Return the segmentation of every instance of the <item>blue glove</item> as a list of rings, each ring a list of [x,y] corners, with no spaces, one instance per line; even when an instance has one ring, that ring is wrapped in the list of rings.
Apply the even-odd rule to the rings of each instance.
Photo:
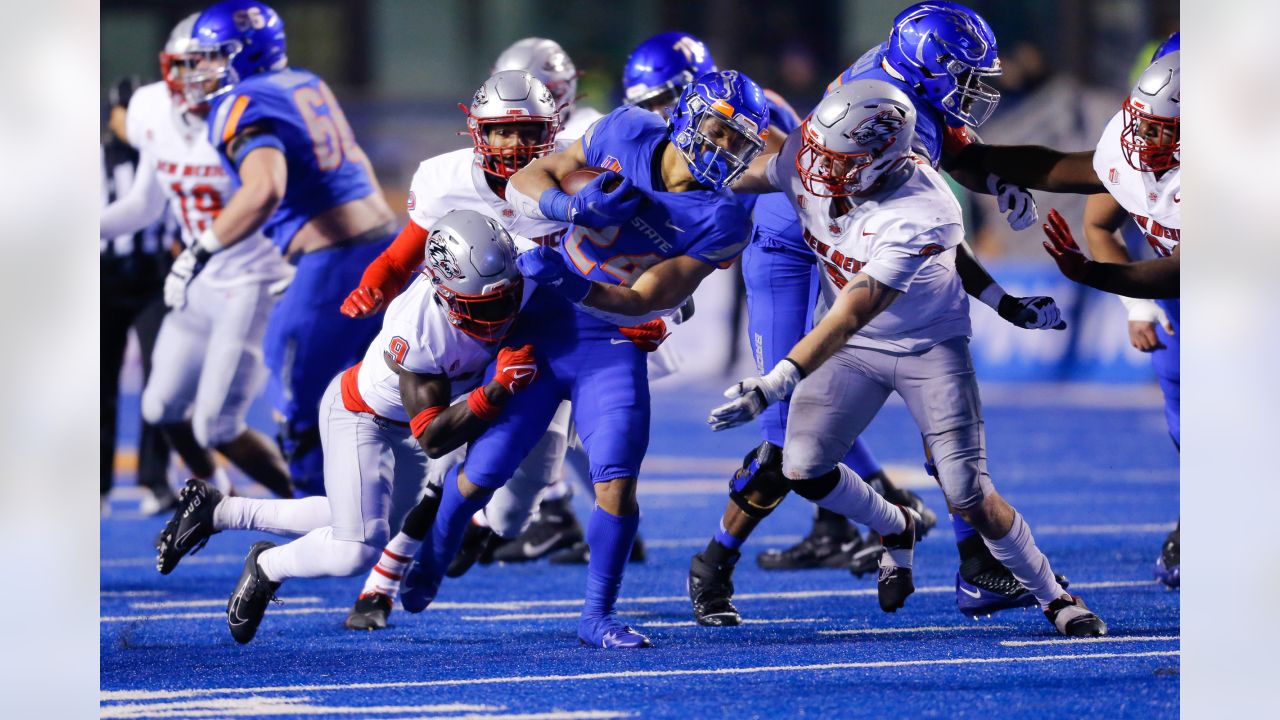
[[[598,229],[618,225],[634,216],[643,197],[630,180],[611,170],[597,176],[575,195],[570,196],[558,188],[549,188],[543,192],[539,200],[539,208],[544,216],[549,219],[576,224]],[[604,191],[604,185],[621,178],[617,187],[610,192]]]
[[[568,268],[563,257],[559,251],[545,246],[540,246],[519,255],[516,260],[517,267],[523,276],[541,285],[549,286],[564,297],[574,303],[578,303],[585,299],[591,288],[592,282]]]

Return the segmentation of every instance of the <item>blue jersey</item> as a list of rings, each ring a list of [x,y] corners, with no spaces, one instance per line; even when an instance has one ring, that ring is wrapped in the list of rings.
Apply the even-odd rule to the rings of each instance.
[[[236,84],[231,91],[212,100],[209,128],[211,142],[216,147],[235,184],[239,185],[238,166],[247,151],[260,146],[276,147],[286,156],[289,184],[280,205],[263,229],[282,252],[305,222],[331,208],[371,195],[376,187],[369,175],[367,162],[333,93],[319,77],[305,70],[285,69],[252,76]],[[237,149],[238,157],[228,157],[227,144],[240,131],[249,126],[261,128],[265,134],[255,136]]]
[[[648,268],[670,257],[688,255],[715,267],[728,267],[747,244],[749,226],[746,212],[730,192],[707,189],[668,193],[661,179],[660,156],[668,141],[667,127],[660,115],[636,107],[624,106],[599,119],[581,140],[588,165],[612,169],[631,180],[644,197],[636,216],[621,225],[602,229],[572,226],[560,246],[570,266],[590,280],[614,284],[629,284]],[[578,328],[600,327],[616,334],[616,326],[578,312]]]
[[[916,153],[926,157],[936,169],[941,161],[943,136],[948,126],[959,127],[963,125],[960,121],[950,119],[918,95],[909,84],[894,77],[885,70],[882,62],[887,46],[883,43],[868,51],[829,85],[827,92],[856,79],[880,80],[889,83],[902,90],[911,100],[917,112],[916,126],[913,147]]]

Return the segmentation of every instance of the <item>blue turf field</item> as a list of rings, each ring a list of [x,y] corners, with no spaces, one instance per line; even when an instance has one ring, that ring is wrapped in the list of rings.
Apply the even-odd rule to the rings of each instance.
[[[1034,609],[1005,612],[977,622],[956,612],[952,582],[956,558],[949,528],[942,525],[917,548],[917,592],[895,616],[879,612],[872,576],[856,579],[837,569],[767,574],[753,565],[756,551],[794,541],[808,528],[809,505],[790,497],[747,545],[736,577],[738,605],[749,624],[736,628],[701,628],[693,625],[684,586],[689,557],[706,543],[723,507],[726,476],[757,437],[751,428],[713,436],[701,422],[718,395],[712,390],[655,390],[653,438],[641,486],[642,534],[649,543],[649,562],[629,569],[619,608],[654,639],[657,649],[625,653],[577,648],[574,632],[586,570],[546,565],[477,567],[458,581],[446,581],[437,604],[418,617],[395,610],[388,630],[373,634],[345,631],[341,623],[363,580],[292,581],[281,588],[282,605],[272,605],[253,644],[238,647],[227,633],[223,611],[255,534],[222,533],[167,578],[155,573],[151,539],[164,521],[135,515],[136,500],[120,499],[102,525],[101,676],[103,718],[316,717],[421,718],[804,717],[975,717],[990,718],[1175,717],[1179,709],[1179,597],[1151,582],[1152,560],[1178,512],[1177,458],[1165,434],[1158,396],[1086,403],[1070,388],[1060,401],[1043,402],[1037,388],[986,395],[990,470],[998,488],[1027,518],[1054,566],[1110,625],[1112,634],[1098,641],[1064,641]],[[882,460],[915,476],[919,455],[918,436],[904,407],[890,403],[867,434]],[[931,486],[920,491],[946,522],[940,492]]]

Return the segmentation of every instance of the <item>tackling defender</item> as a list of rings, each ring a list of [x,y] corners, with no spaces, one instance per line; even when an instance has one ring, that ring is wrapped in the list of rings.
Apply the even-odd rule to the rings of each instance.
[[[912,517],[874,494],[852,471],[837,462],[893,391],[900,394],[924,435],[949,505],[967,516],[991,551],[1036,598],[1049,621],[1065,636],[1105,635],[1106,625],[1079,600],[1065,593],[1020,515],[997,494],[986,471],[984,434],[977,385],[967,345],[970,332],[967,297],[955,267],[955,252],[964,238],[959,205],[938,173],[910,151],[917,113],[908,95],[884,81],[855,80],[831,91],[779,153],[757,159],[737,187],[742,191],[784,191],[796,209],[807,243],[824,268],[822,289],[830,311],[767,375],[742,380],[724,393],[732,401],[714,409],[708,421],[715,431],[748,422],[773,403],[791,395],[793,407],[783,451],[783,473],[790,488],[825,507],[866,522],[886,536],[878,585],[881,608],[891,613],[901,606],[914,589],[910,564],[913,538]],[[776,483],[760,482],[741,490],[755,507],[770,508],[787,490]]]

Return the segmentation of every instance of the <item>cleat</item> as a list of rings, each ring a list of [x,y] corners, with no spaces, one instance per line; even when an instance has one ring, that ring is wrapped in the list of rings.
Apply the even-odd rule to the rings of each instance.
[[[227,607],[227,617],[228,627],[234,639],[241,644],[246,644],[252,640],[265,613],[268,603],[272,601],[280,602],[275,594],[282,583],[271,581],[265,576],[257,562],[259,555],[266,550],[276,546],[273,542],[264,541],[253,544],[246,558],[244,569],[236,588],[230,596]]]
[[[512,563],[533,561],[584,540],[582,528],[574,514],[569,498],[542,503],[528,526],[515,540],[494,551],[493,559],[500,562]]]
[[[715,627],[737,626],[741,624],[741,615],[731,601],[733,593],[732,571],[741,553],[734,551],[731,557],[724,563],[718,565],[707,562],[701,553],[693,556],[687,581],[687,588],[692,602],[695,619],[699,625]]]
[[[648,637],[619,622],[615,615],[611,614],[605,618],[595,619],[582,618],[579,625],[578,636],[581,645],[590,647],[606,649],[636,649],[653,647]]]
[[[878,572],[879,568],[879,561],[884,551],[884,547],[881,536],[874,531],[869,531],[864,541],[851,554],[849,566],[850,573],[859,578],[869,573]]]
[[[1044,612],[1045,616],[1057,629],[1061,634],[1070,637],[1090,637],[1107,635],[1108,629],[1104,621],[1091,611],[1079,597],[1066,594],[1052,602]]]
[[[992,613],[1010,609],[1035,607],[1038,603],[1033,594],[1027,589],[1003,566],[998,566],[977,573],[971,577],[967,577],[960,572],[956,573],[956,600],[958,609],[965,615],[990,617]],[[1065,589],[1070,583],[1064,575],[1055,575],[1055,579]]]
[[[400,599],[402,607],[409,613],[421,613],[434,600],[442,580],[437,573],[430,572],[430,562],[423,563],[421,550],[407,572],[403,576],[400,589]],[[428,548],[428,544],[424,544],[422,548]]]
[[[387,619],[392,609],[392,599],[385,594],[373,592],[360,594],[344,624],[346,628],[353,630],[378,630],[387,628]]]
[[[884,536],[882,540],[886,552],[881,557],[881,567],[877,582],[877,590],[879,602],[882,611],[891,613],[903,607],[910,595],[914,593],[913,573],[910,565],[891,564],[890,551],[913,551],[916,541],[916,512],[899,505],[906,519],[906,528],[900,533]]]
[[[1172,531],[1166,538],[1162,547],[1161,553],[1156,562],[1155,576],[1158,581],[1170,589],[1177,589],[1180,585],[1180,526]]]
[[[913,510],[919,517],[916,523],[916,539],[921,540],[937,525],[937,514],[927,506],[919,495],[909,489],[898,489],[896,498],[891,499],[891,501]]]
[[[809,534],[794,546],[782,550],[772,549],[758,554],[756,560],[759,567],[768,570],[786,570],[820,568],[851,568],[854,555],[864,548],[864,542],[856,529],[845,521],[842,526],[824,522],[814,524]],[[878,551],[875,558],[878,562]]]
[[[549,562],[553,564],[564,565],[583,565],[588,563],[590,558],[590,549],[585,541],[579,541],[570,546],[550,555]],[[628,563],[643,563],[647,558],[647,551],[642,537],[637,535],[633,543],[628,559]]]
[[[478,561],[482,564],[489,564],[492,560],[495,549],[502,540],[489,528],[472,523],[465,530],[459,550],[446,570],[446,577],[455,578],[462,576]]]
[[[213,486],[195,478],[190,478],[178,496],[176,510],[156,539],[157,557],[156,568],[163,576],[171,573],[183,556],[198,552],[218,530],[214,528],[213,517],[214,509],[224,495]]]

